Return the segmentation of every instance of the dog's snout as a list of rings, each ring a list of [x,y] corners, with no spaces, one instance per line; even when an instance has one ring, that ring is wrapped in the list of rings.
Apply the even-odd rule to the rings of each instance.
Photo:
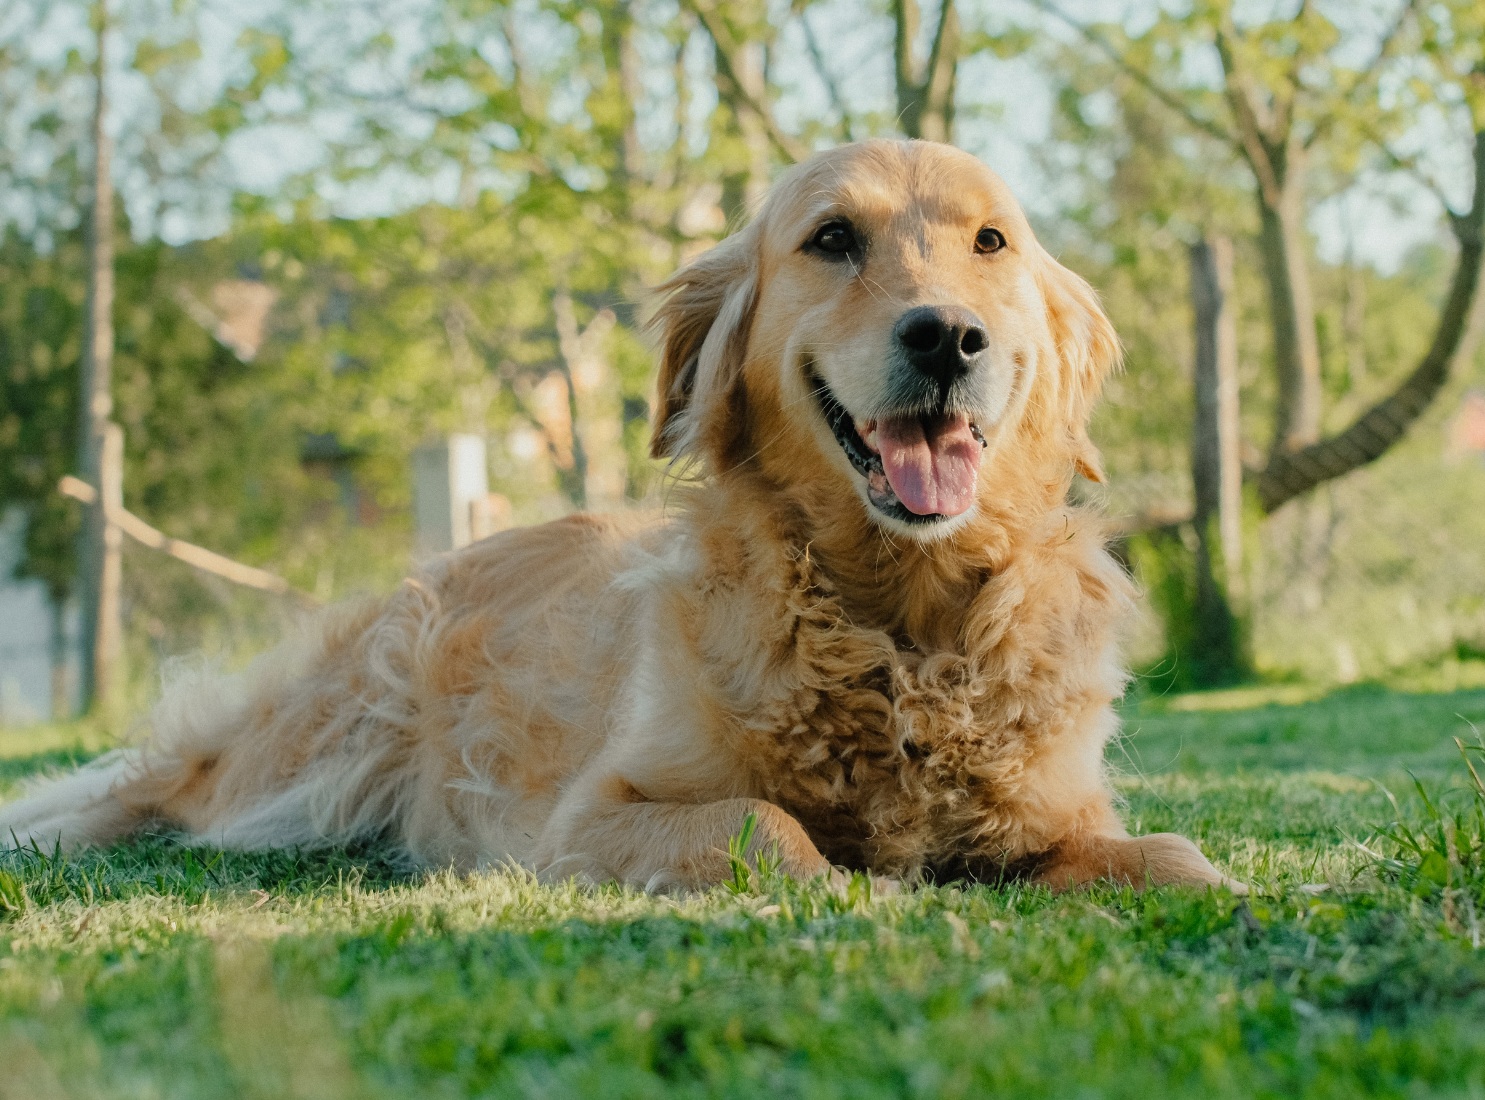
[[[899,320],[895,328],[895,337],[910,364],[919,371],[942,384],[947,384],[967,373],[988,343],[987,333],[979,319],[968,311],[949,307],[920,306],[908,311]]]

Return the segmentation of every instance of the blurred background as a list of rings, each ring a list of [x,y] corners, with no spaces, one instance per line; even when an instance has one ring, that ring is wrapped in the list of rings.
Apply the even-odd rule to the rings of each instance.
[[[739,224],[781,168],[819,148],[878,134],[947,139],[982,157],[1010,182],[1050,251],[1097,286],[1128,350],[1094,425],[1109,478],[1074,491],[1105,502],[1146,598],[1132,646],[1142,692],[1285,680],[1320,686],[1409,675],[1447,689],[1485,681],[1485,295],[1478,294],[1485,215],[1485,9],[1475,0],[1191,3],[986,0],[256,0],[8,0],[0,10],[0,725],[64,718],[88,707],[138,705],[170,658],[202,651],[234,664],[280,636],[312,605],[390,587],[418,559],[506,526],[656,500],[664,471],[645,456],[653,364],[639,330],[644,290]]]

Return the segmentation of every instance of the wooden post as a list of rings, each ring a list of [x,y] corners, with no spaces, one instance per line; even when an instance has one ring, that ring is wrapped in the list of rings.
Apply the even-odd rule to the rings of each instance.
[[[1195,528],[1197,533],[1195,652],[1190,655],[1198,683],[1219,683],[1241,678],[1248,670],[1242,626],[1232,607],[1242,588],[1242,477],[1240,455],[1236,328],[1231,303],[1233,256],[1231,241],[1222,237],[1206,237],[1190,248],[1191,292],[1194,320],[1195,351],[1192,459]]]
[[[86,514],[79,547],[81,620],[82,706],[84,712],[109,704],[122,630],[119,619],[120,533],[107,521],[106,502],[122,495],[122,432],[112,424],[111,374],[114,339],[112,316],[114,297],[114,195],[111,177],[111,139],[107,131],[107,35],[109,27],[107,0],[95,0],[94,17],[97,46],[95,66],[96,93],[92,132],[95,156],[92,204],[88,237],[88,284],[80,394],[80,467],[83,481],[101,488],[100,497]]]
[[[106,709],[116,704],[123,677],[122,614],[122,550],[124,534],[115,518],[123,509],[123,478],[124,432],[117,424],[109,423],[104,427],[100,483],[101,510],[103,518],[102,541],[102,559],[99,581],[93,666],[96,698],[100,707]]]

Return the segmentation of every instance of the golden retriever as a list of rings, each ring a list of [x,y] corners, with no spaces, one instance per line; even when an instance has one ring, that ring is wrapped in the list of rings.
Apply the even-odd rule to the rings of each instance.
[[[1060,888],[1104,878],[1135,884],[1230,884],[1185,837],[1128,836],[1117,813],[1103,758],[1124,681],[1115,638],[1132,586],[1105,548],[1098,518],[1067,500],[1073,474],[1100,475],[1085,425],[1102,380],[1120,356],[1115,334],[1086,283],[1051,259],[1003,183],[977,159],[943,144],[875,140],[821,154],[784,176],[753,221],[661,286],[653,322],[661,356],[652,450],[703,471],[669,519],[575,517],[498,535],[438,559],[386,600],[326,613],[310,642],[269,653],[240,677],[175,684],[149,718],[147,737],[0,809],[0,836],[46,845],[106,844],[154,821],[224,848],[311,846],[374,839],[417,864],[471,868],[502,863],[649,888],[703,888],[729,877],[728,843],[753,816],[749,859],[771,850],[786,873],[807,878],[847,866],[894,878],[1019,875]]]

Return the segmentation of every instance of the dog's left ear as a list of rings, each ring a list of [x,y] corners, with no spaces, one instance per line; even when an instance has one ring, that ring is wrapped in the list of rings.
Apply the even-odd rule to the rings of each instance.
[[[757,229],[750,225],[703,254],[657,289],[659,302],[647,326],[658,338],[660,362],[650,448],[654,458],[703,457],[718,467],[727,466],[745,420],[740,382],[757,294]]]
[[[1092,481],[1102,482],[1105,477],[1099,452],[1088,435],[1088,421],[1104,380],[1121,365],[1122,349],[1115,330],[1100,305],[1096,293],[1086,281],[1057,262],[1043,250],[1043,263],[1038,279],[1046,306],[1049,328],[1056,348],[1059,367],[1057,391],[1076,471]]]

